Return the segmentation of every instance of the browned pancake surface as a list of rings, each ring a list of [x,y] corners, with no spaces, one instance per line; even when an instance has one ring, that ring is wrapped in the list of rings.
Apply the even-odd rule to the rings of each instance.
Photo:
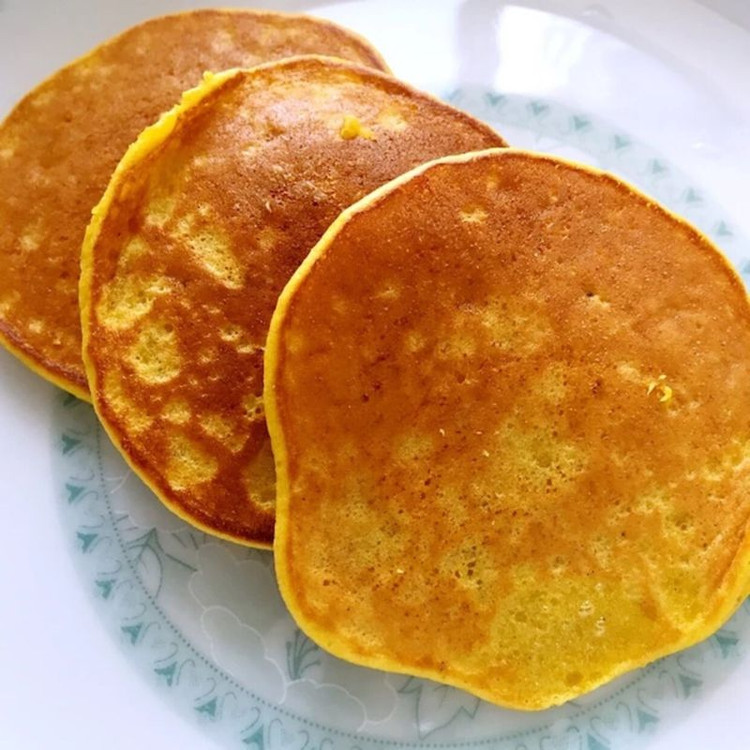
[[[198,84],[204,71],[252,65],[297,54],[314,53],[333,55],[378,68],[386,68],[377,53],[360,38],[328,22],[307,17],[256,11],[201,10],[152,20],[130,30],[53,75],[22,100],[0,126],[0,284],[0,341],[39,373],[81,397],[89,397],[80,353],[81,341],[77,294],[81,244],[92,207],[99,201],[115,166],[139,132],[177,102],[182,91]]]
[[[269,546],[273,537],[275,490],[274,467],[264,419],[262,364],[267,329],[279,292],[312,246],[342,209],[384,182],[431,158],[504,143],[487,126],[386,76],[331,59],[301,58],[231,75],[217,87],[211,80],[183,106],[174,129],[166,138],[147,132],[119,169],[96,216],[102,225],[87,238],[81,291],[88,372],[97,412],[125,455],[162,498],[181,515],[208,529],[251,544]]]
[[[369,197],[335,223],[281,295],[268,340],[265,398],[278,475],[276,567],[283,595],[300,625],[323,646],[355,662],[429,677],[464,687],[498,704],[538,709],[572,698],[625,671],[708,636],[742,600],[749,570],[750,468],[750,312],[744,287],[717,251],[695,230],[606,174],[523,152],[497,151],[432,166]]]

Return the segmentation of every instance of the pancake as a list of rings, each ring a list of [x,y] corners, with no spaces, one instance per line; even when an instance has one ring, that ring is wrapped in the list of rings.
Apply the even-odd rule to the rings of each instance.
[[[545,156],[514,150],[490,150],[434,162],[394,181],[350,208],[332,225],[281,294],[267,342],[265,400],[278,480],[275,561],[281,592],[299,626],[325,649],[359,664],[432,678],[470,691],[499,705],[536,710],[567,701],[625,672],[705,638],[726,620],[744,597],[750,566],[750,311],[744,286],[714,246],[689,225],[608,174]]]
[[[135,469],[170,508],[200,528],[247,544],[268,547],[274,535],[275,476],[262,399],[263,353],[269,323],[280,291],[306,254],[341,210],[388,180],[433,157],[504,143],[500,136],[476,120],[383,74],[333,59],[302,57],[265,66],[208,77],[203,86],[186,94],[182,104],[139,138],[117,169],[87,233],[82,260],[81,297],[85,363],[96,410],[112,438]]]
[[[307,53],[328,54],[387,71],[384,61],[365,40],[331,23],[309,17],[259,11],[199,10],[147,21],[114,38],[53,75],[24,98],[0,125],[0,260],[4,269],[0,279],[0,342],[36,372],[81,398],[89,399],[80,350],[81,340],[77,293],[81,244],[92,208],[102,196],[114,168],[138,134],[178,101],[182,91],[199,83],[204,70],[218,71]]]

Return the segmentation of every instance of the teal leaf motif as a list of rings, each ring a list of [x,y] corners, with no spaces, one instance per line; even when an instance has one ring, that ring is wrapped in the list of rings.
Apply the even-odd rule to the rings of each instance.
[[[658,724],[658,717],[639,708],[637,709],[638,729],[639,732],[643,732],[648,726]]]
[[[61,436],[62,442],[62,451],[63,455],[69,455],[73,451],[81,444],[81,440],[64,434]]]
[[[480,704],[480,699],[455,688],[445,685],[409,678],[398,691],[403,694],[415,694],[417,699],[416,710],[416,721],[420,738],[423,739],[459,719],[462,714],[472,720],[475,716]]]
[[[139,624],[121,626],[121,630],[124,634],[128,636],[132,645],[136,644],[143,628],[143,623],[137,623]]]
[[[81,495],[84,491],[84,487],[70,484],[65,484],[65,489],[68,494],[67,500],[70,505],[80,498]]]
[[[685,697],[688,697],[703,684],[701,679],[684,674],[679,674],[679,679],[684,691]]]
[[[94,533],[83,533],[85,532],[77,532],[77,537],[81,545],[81,550],[85,553],[89,552],[94,544],[98,538],[98,534]]]
[[[725,221],[720,221],[715,230],[716,235],[720,237],[732,237],[734,233],[731,228],[727,225]]]
[[[573,127],[575,131],[581,131],[585,130],[589,128],[591,124],[589,119],[585,117],[577,115],[573,115],[572,120]]]
[[[668,169],[667,166],[658,160],[655,159],[651,161],[651,170],[652,174],[661,174],[669,170]]]
[[[100,596],[106,600],[110,598],[114,586],[117,580],[113,579],[109,579],[105,580],[97,580],[96,584],[99,589]]]
[[[722,658],[725,659],[732,655],[740,639],[734,634],[730,632],[724,632],[720,631],[715,634],[715,639],[720,648]]]
[[[319,647],[313,642],[300,630],[296,629],[294,639],[286,642],[287,670],[291,680],[296,680],[301,679],[306,671],[316,665],[320,665],[320,659],[310,660],[315,653],[320,651]]]
[[[750,261],[747,261],[744,265],[742,269],[742,273],[745,275],[750,275]]]
[[[587,750],[609,750],[609,745],[604,743],[589,733],[587,736]]]
[[[692,187],[688,188],[684,195],[685,202],[690,203],[702,203],[703,199],[701,194]]]
[[[505,95],[491,92],[487,92],[485,95],[485,101],[490,105],[494,107],[502,106],[505,103],[506,99]]]
[[[454,102],[459,99],[461,93],[461,89],[455,89],[443,97],[448,102]]]
[[[63,407],[68,408],[78,405],[80,401],[77,397],[70,393],[66,393],[63,400]]]
[[[242,740],[243,744],[250,746],[254,745],[257,750],[265,750],[265,744],[263,726],[260,726],[255,732]]]
[[[528,106],[534,116],[538,117],[548,112],[550,106],[545,103],[540,101],[535,100],[530,102]]]
[[[623,135],[615,134],[613,139],[614,143],[614,148],[619,151],[623,150],[627,148],[631,145],[631,141],[628,137]]]
[[[217,717],[218,701],[216,697],[215,697],[210,700],[196,707],[195,710],[199,713],[204,714],[215,720]]]
[[[170,561],[186,568],[191,572],[195,572],[195,568],[165,551],[159,539],[159,531],[154,527],[126,545],[131,561],[139,566],[139,573],[142,582],[151,591],[153,596],[157,597],[160,593],[166,564]]]
[[[176,661],[165,667],[155,667],[154,672],[165,679],[166,684],[170,687],[173,685],[176,674],[177,663]]]
[[[136,552],[133,558],[136,563],[145,550],[153,551],[161,561],[166,560],[170,560],[186,568],[191,572],[196,572],[195,568],[182,560],[166,552],[163,548],[159,539],[159,533],[156,528],[152,528],[147,532],[139,537],[131,541],[127,545],[128,551]]]

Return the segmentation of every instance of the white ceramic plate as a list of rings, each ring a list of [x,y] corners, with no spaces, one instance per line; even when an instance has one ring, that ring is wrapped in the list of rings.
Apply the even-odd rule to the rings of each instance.
[[[750,722],[745,707],[750,684],[750,603],[704,644],[629,675],[571,705],[535,714],[499,710],[462,692],[428,682],[349,666],[322,652],[297,630],[278,598],[269,555],[214,540],[171,517],[127,469],[97,425],[91,409],[42,382],[4,352],[0,354],[0,464],[3,480],[3,542],[0,552],[0,666],[0,747],[9,749],[215,747],[267,750],[368,750],[417,747],[512,750],[619,750],[630,746],[670,750],[712,747],[743,750],[750,745]],[[367,35],[382,50],[396,74],[490,121],[513,143],[575,158],[619,173],[704,229],[750,279],[750,221],[746,207],[750,154],[750,7],[742,0],[635,2],[560,0],[508,3],[473,0],[435,2],[373,1],[328,3],[298,1],[260,4],[282,10],[306,10],[337,20]],[[154,2],[0,0],[0,115],[48,73],[110,35],[148,16],[192,5],[162,0]]]

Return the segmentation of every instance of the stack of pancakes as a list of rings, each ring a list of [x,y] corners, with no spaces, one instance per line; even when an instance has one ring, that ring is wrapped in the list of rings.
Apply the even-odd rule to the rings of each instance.
[[[104,427],[131,466],[170,509],[207,532],[274,551],[281,592],[299,625],[328,650],[357,663],[439,679],[502,705],[534,710],[563,702],[636,667],[706,637],[727,619],[745,596],[750,570],[750,310],[743,285],[716,248],[692,227],[612,176],[553,158],[512,149],[489,127],[393,78],[375,49],[351,32],[309,17],[249,11],[196,11],[149,21],[126,32],[58,72],[21,101],[0,127],[0,250],[7,270],[0,282],[0,340],[32,369],[82,398],[91,398]]]

